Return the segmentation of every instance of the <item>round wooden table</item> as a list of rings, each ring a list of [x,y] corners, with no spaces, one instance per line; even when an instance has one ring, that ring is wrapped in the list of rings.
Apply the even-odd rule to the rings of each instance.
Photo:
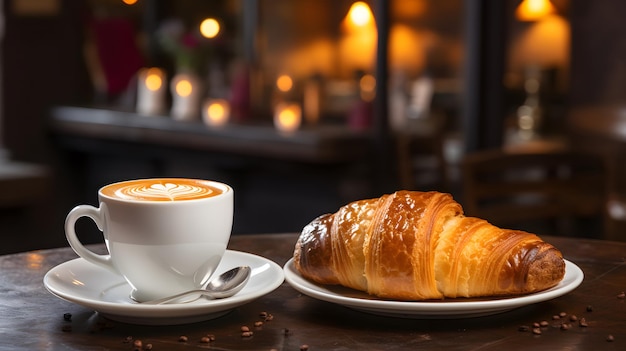
[[[0,256],[0,350],[134,350],[134,340],[141,340],[144,347],[150,343],[153,350],[213,349],[218,350],[300,350],[308,346],[308,350],[508,350],[626,350],[626,299],[621,295],[626,288],[626,243],[568,238],[544,237],[562,251],[567,259],[582,269],[585,275],[583,283],[573,291],[557,298],[491,316],[455,319],[422,319],[385,317],[358,311],[301,294],[285,282],[276,290],[215,319],[197,323],[169,326],[132,325],[108,320],[90,309],[59,299],[48,292],[42,282],[44,275],[55,266],[77,257],[69,247]],[[233,235],[229,249],[250,252],[270,259],[282,266],[292,255],[296,234]],[[253,325],[262,318],[262,311],[274,317],[260,326]],[[532,333],[532,323],[546,322],[538,334]],[[242,336],[241,326],[246,326],[254,333],[250,336]],[[215,336],[212,342],[202,338],[209,334]],[[552,319],[562,313],[568,314],[562,318]],[[584,317],[586,326],[578,325]],[[574,314],[578,321],[569,320]],[[183,335],[187,341],[180,341]]]

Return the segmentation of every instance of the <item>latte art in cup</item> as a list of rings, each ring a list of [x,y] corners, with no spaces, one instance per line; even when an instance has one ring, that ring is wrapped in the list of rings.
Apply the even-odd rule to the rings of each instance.
[[[122,182],[109,185],[105,187],[101,190],[103,194],[109,197],[126,200],[151,201],[179,201],[201,199],[216,196],[223,193],[223,190],[212,185],[208,182],[192,179],[161,178],[157,179],[148,179]]]
[[[181,178],[155,178],[124,181],[107,185],[98,190],[99,207],[83,204],[75,207],[68,213],[65,223],[65,231],[69,244],[82,259],[121,275],[128,284],[129,297],[137,301],[148,301],[203,287],[219,265],[228,244],[233,224],[234,190],[227,184],[209,180]],[[82,244],[76,232],[76,221],[83,217],[91,219],[103,235],[108,254],[95,253]]]

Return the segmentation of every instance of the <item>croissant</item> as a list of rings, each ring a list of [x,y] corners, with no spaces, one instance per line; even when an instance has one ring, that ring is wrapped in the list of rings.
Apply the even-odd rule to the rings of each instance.
[[[294,266],[303,277],[321,284],[338,284],[384,298],[403,300],[422,300],[465,297],[477,297],[519,295],[540,291],[557,285],[565,275],[565,264],[561,252],[534,234],[517,230],[501,229],[482,219],[464,216],[461,205],[454,200],[450,194],[435,192],[399,191],[379,198],[356,201],[341,207],[336,213],[322,215],[305,226],[295,245]]]

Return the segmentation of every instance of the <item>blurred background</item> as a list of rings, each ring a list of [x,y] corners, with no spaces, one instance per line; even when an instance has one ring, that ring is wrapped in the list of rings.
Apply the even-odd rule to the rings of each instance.
[[[368,0],[210,0],[3,0],[2,6],[0,150],[0,252],[66,246],[63,230],[64,217],[73,206],[84,203],[97,205],[97,189],[107,183],[141,177],[195,177],[219,180],[234,186],[236,193],[234,234],[300,231],[310,220],[352,201],[404,189],[448,191],[476,214],[475,184],[468,178],[474,166],[471,156],[485,151],[535,155],[578,152],[598,158],[603,173],[564,191],[569,198],[559,210],[573,203],[600,204],[586,213],[583,225],[570,225],[564,235],[624,240],[624,142],[626,138],[626,116],[622,111],[626,94],[626,42],[620,39],[626,3],[616,0],[591,2],[580,0]],[[87,242],[102,241],[94,225],[87,220],[79,225]],[[545,181],[549,173],[574,174],[561,168],[537,174],[535,167],[515,172]],[[543,234],[557,234],[555,227],[541,226],[531,228]],[[576,197],[584,189],[593,191],[593,200]],[[517,202],[534,203],[538,197],[517,197]],[[542,187],[555,190],[555,182]],[[501,162],[490,158],[488,166]]]

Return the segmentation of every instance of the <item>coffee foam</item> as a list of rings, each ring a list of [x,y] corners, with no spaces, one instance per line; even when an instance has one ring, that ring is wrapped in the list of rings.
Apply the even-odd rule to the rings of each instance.
[[[101,192],[106,196],[126,200],[153,201],[179,201],[201,199],[216,196],[223,193],[225,191],[213,185],[207,181],[188,179],[165,178],[159,179],[147,179],[122,182],[109,185],[102,188]]]

